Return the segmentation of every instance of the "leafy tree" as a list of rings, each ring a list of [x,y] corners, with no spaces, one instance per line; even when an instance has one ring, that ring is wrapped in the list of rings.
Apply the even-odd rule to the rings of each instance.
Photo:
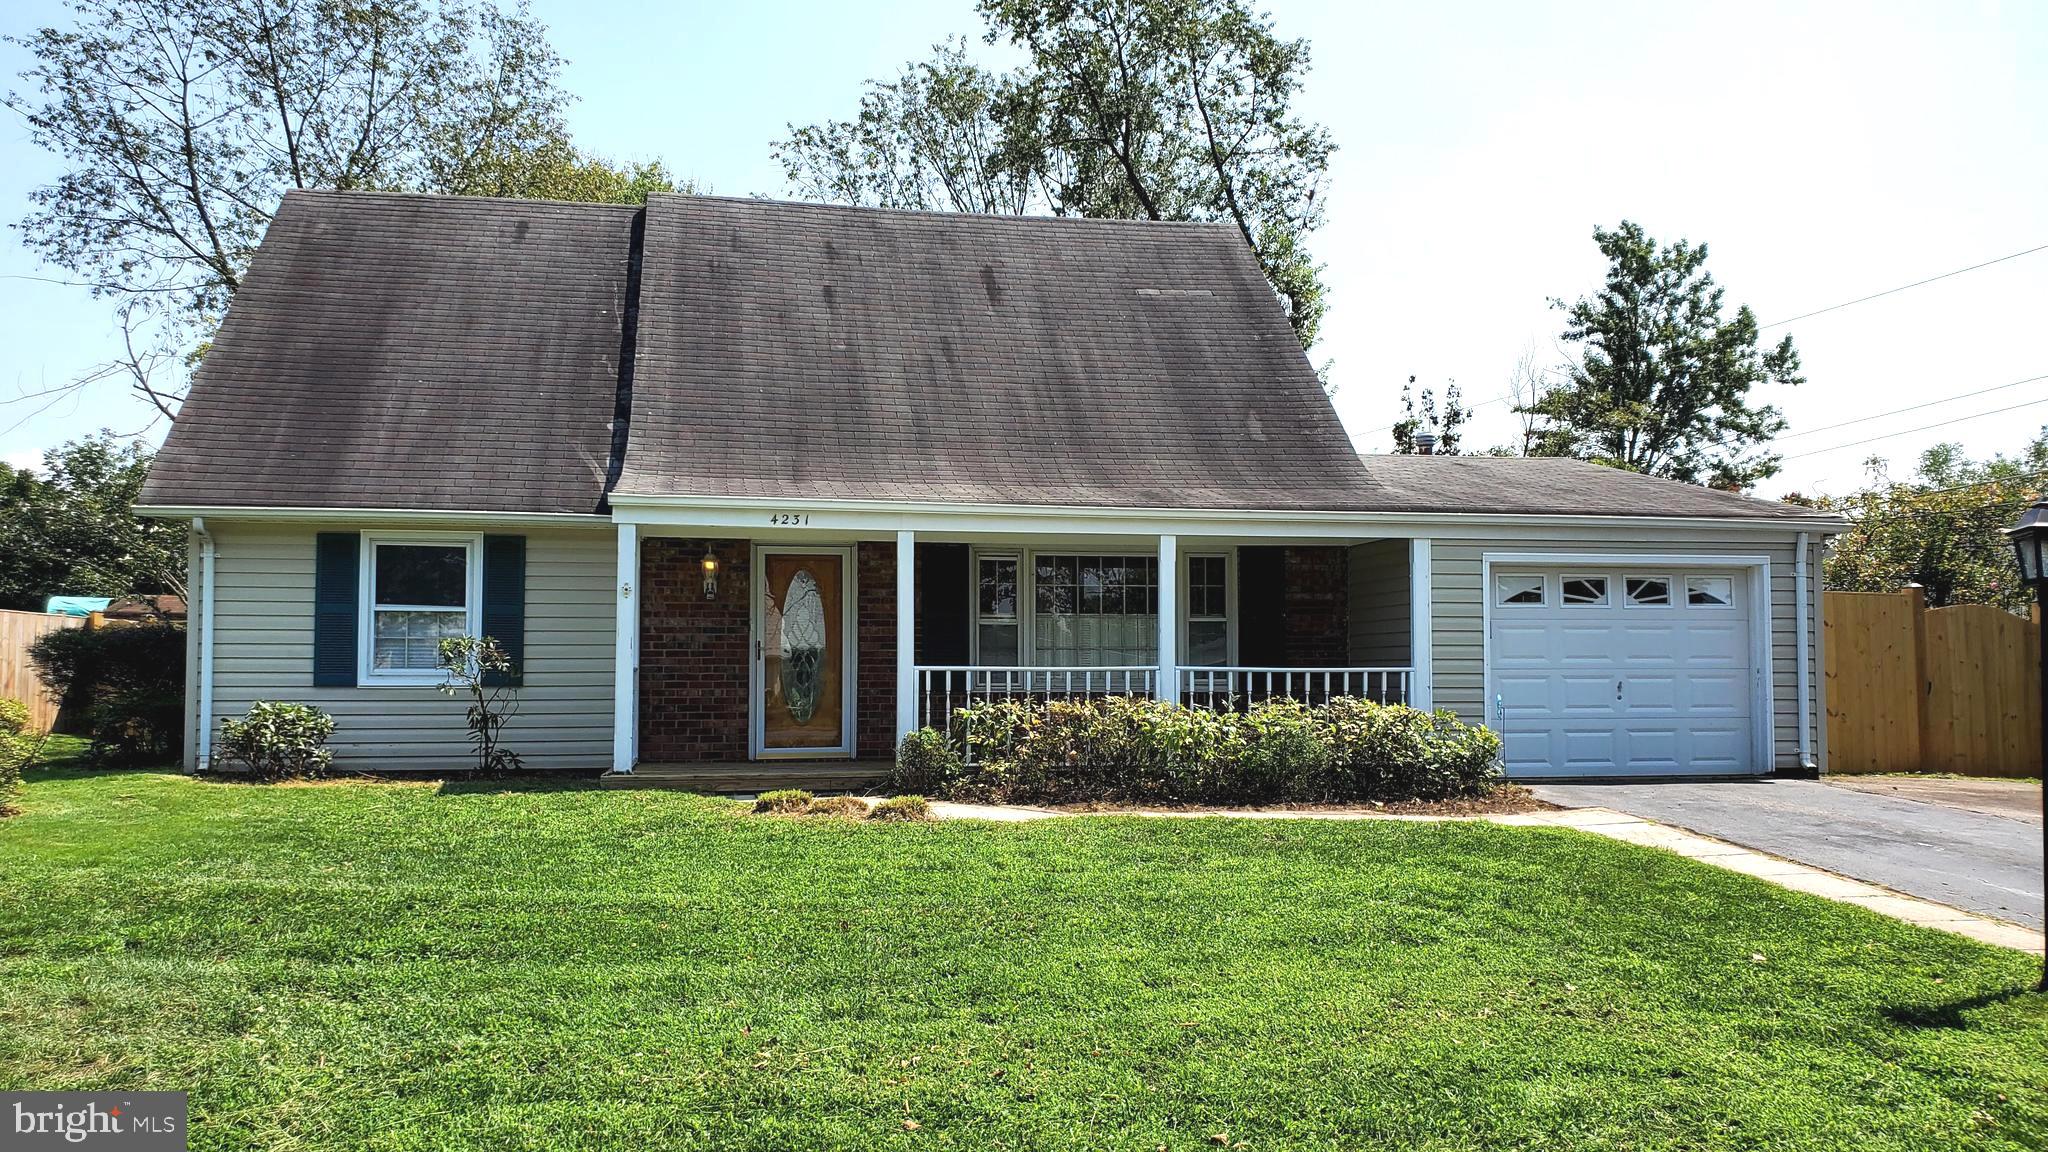
[[[477,158],[470,166],[461,185],[448,190],[456,194],[597,203],[644,204],[653,192],[695,191],[691,182],[678,180],[660,161],[618,164],[579,152],[564,139],[532,149],[506,149]]]
[[[1095,217],[1227,221],[1237,229],[1279,295],[1304,346],[1311,346],[1325,307],[1324,286],[1305,242],[1322,221],[1321,192],[1333,146],[1327,131],[1298,117],[1291,104],[1310,63],[1306,41],[1283,39],[1241,0],[981,0],[987,39],[1021,47],[1029,60],[1012,73],[994,74],[971,65],[958,41],[940,45],[928,63],[910,65],[894,84],[871,83],[856,119],[791,129],[774,148],[797,195],[841,202],[1005,213],[1048,212]]]
[[[1888,478],[1882,460],[1870,460],[1871,484],[1845,497],[1814,502],[1848,516],[1851,525],[1835,542],[1823,566],[1827,588],[1855,591],[1894,591],[1912,582],[1923,586],[1930,607],[1981,602],[2024,614],[2033,600],[2029,589],[2021,583],[2010,545],[2002,534],[2048,484],[2048,428],[2018,455],[1973,462],[1957,444],[1939,444],[1920,455],[1916,476],[1903,482]]]
[[[133,510],[153,455],[139,442],[124,443],[105,431],[44,453],[44,476],[0,464],[0,607],[40,610],[47,596],[58,594],[117,596],[132,593],[184,592],[185,538],[183,526],[135,517]]]
[[[115,302],[129,341],[128,354],[87,379],[122,375],[165,415],[173,415],[183,390],[159,379],[224,313],[282,195],[294,188],[470,192],[494,187],[519,196],[538,184],[550,194],[574,194],[584,183],[560,178],[580,163],[569,148],[564,116],[570,98],[556,83],[562,61],[522,4],[502,7],[497,0],[69,0],[74,27],[46,27],[10,40],[34,59],[21,76],[30,91],[8,93],[5,104],[25,119],[31,139],[66,163],[62,176],[31,193],[32,212],[17,226],[27,247]],[[619,190],[599,172],[592,182],[607,199]]]
[[[1723,317],[1723,292],[1705,268],[1709,248],[1684,241],[1661,246],[1638,225],[1625,221],[1616,230],[1595,229],[1594,239],[1611,264],[1602,291],[1570,305],[1553,298],[1552,305],[1568,314],[1563,340],[1584,347],[1578,362],[1565,366],[1564,378],[1519,411],[1542,418],[1530,454],[1583,457],[1618,467],[1718,487],[1745,488],[1776,473],[1780,461],[1766,446],[1786,425],[1776,406],[1750,404],[1749,391],[1759,383],[1802,384],[1799,359],[1789,335],[1768,351],[1758,350],[1759,325],[1746,305]]]
[[[1427,434],[1435,437],[1434,453],[1440,455],[1458,455],[1463,425],[1471,415],[1471,409],[1462,405],[1460,391],[1455,381],[1447,383],[1443,398],[1443,409],[1439,411],[1435,394],[1428,388],[1421,389],[1419,407],[1414,392],[1415,376],[1411,375],[1402,389],[1403,418],[1393,426],[1394,450],[1396,454],[1413,454],[1418,450],[1414,442],[1416,435]]]

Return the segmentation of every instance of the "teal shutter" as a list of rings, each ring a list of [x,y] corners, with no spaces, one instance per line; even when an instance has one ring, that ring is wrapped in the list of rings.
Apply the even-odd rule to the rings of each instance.
[[[513,665],[511,673],[491,673],[486,676],[486,684],[493,686],[518,686],[523,683],[524,651],[525,579],[526,538],[514,535],[485,535],[483,542],[483,572],[482,635],[496,640]]]
[[[313,659],[313,685],[351,687],[357,684],[361,537],[356,533],[318,533],[316,540],[315,604]]]

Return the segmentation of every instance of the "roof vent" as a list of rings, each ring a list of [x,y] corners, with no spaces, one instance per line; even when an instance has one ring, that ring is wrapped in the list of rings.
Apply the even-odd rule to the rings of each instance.
[[[1437,437],[1429,433],[1418,433],[1412,437],[1412,443],[1417,454],[1424,455],[1433,455],[1437,441]]]

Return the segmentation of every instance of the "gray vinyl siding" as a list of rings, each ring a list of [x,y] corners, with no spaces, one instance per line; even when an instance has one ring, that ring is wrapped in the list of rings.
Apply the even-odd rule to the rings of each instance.
[[[1795,537],[1789,533],[1782,537],[1734,538],[1711,541],[1630,535],[1628,539],[1558,541],[1524,538],[1494,543],[1438,539],[1432,546],[1432,638],[1434,703],[1475,724],[1490,721],[1484,687],[1482,555],[1488,552],[1765,556],[1769,559],[1773,746],[1777,768],[1795,768],[1799,762],[1797,664],[1800,643],[1796,612]],[[1811,706],[1808,734],[1817,753],[1824,710],[1820,705],[1820,654],[1815,640],[1821,629],[1818,595],[1809,607],[1808,646]],[[1809,595],[1816,595],[1819,577],[1817,542],[1809,541]]]
[[[315,536],[328,526],[209,525],[217,542],[213,718],[239,715],[258,699],[316,704],[337,718],[330,744],[338,765],[358,769],[435,771],[469,765],[463,701],[430,687],[312,687]],[[597,768],[610,766],[612,740],[615,548],[612,532],[595,530],[527,530],[526,661],[517,714],[505,728],[504,744],[533,768]]]
[[[1355,666],[1382,667],[1404,667],[1410,664],[1411,630],[1411,592],[1410,543],[1404,539],[1388,539],[1356,545],[1349,549],[1348,574],[1348,662]]]

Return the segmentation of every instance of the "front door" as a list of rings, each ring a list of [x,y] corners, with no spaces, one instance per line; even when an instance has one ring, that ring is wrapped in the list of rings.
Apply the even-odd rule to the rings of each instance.
[[[753,567],[757,574],[753,630],[755,641],[752,712],[753,754],[761,758],[848,755],[852,750],[849,630],[848,550],[828,548],[760,547]]]

